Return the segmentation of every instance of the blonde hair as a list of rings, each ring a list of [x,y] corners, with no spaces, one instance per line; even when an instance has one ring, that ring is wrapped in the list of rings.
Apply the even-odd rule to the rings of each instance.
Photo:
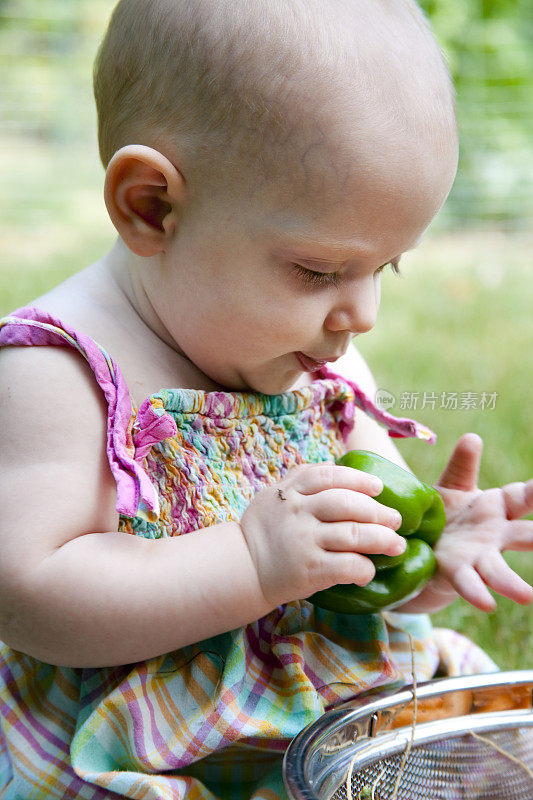
[[[105,167],[117,149],[129,143],[146,144],[165,151],[179,144],[180,156],[193,169],[202,165],[205,175],[237,163],[245,155],[260,163],[275,146],[286,155],[303,132],[295,117],[301,87],[320,89],[325,103],[334,83],[328,76],[340,76],[347,67],[365,72],[357,62],[366,35],[382,37],[383,53],[373,64],[378,73],[388,62],[391,75],[401,60],[409,61],[409,54],[424,51],[424,60],[432,65],[438,90],[429,92],[448,113],[453,106],[453,91],[446,68],[424,17],[414,0],[120,0],[115,8],[95,62],[94,89],[97,107],[100,156]],[[401,16],[413,42],[398,48],[396,23]],[[361,28],[356,39],[339,18],[339,14]],[[363,74],[364,101],[372,103],[368,90],[369,82]],[[379,83],[380,74],[370,79],[370,86]],[[313,114],[318,103],[311,103]],[[379,90],[373,102],[379,102]]]

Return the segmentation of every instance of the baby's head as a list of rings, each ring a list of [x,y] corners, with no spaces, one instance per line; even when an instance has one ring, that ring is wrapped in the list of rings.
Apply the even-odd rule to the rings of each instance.
[[[257,379],[251,371],[292,347],[314,358],[339,355],[353,334],[372,328],[379,303],[379,268],[416,244],[449,193],[457,164],[457,142],[452,85],[443,59],[420,10],[412,0],[121,0],[116,8],[96,63],[95,78],[101,157],[107,167],[106,196],[109,213],[131,253],[156,259],[158,270],[138,264],[144,288],[168,341],[176,342],[186,355],[215,381],[232,387],[247,386],[267,392],[281,384]],[[198,348],[198,331],[184,329],[192,303],[197,307],[195,323],[211,329],[227,354],[239,346],[240,365],[214,364]],[[261,363],[261,343],[267,338],[272,346]],[[273,347],[273,336],[279,329],[286,338]],[[286,334],[297,319],[302,331]],[[244,339],[251,353],[240,358]]]
[[[115,10],[95,67],[95,89],[99,118],[100,154],[105,167],[118,149],[132,143],[148,145],[178,161],[190,182],[215,184],[223,180],[225,188],[273,188],[275,180],[304,193],[322,190],[328,177],[345,182],[359,171],[382,168],[391,174],[390,162],[398,162],[398,178],[404,170],[429,178],[457,147],[452,87],[444,62],[422,14],[412,0],[121,0]]]

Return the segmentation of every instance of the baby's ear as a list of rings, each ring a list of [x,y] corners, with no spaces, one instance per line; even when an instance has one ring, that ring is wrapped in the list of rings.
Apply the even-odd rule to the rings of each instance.
[[[104,193],[107,209],[113,223],[126,245],[137,255],[149,257],[165,250],[176,229],[182,205],[185,201],[186,193],[185,180],[181,172],[160,152],[144,145],[127,145],[115,153],[107,168]]]

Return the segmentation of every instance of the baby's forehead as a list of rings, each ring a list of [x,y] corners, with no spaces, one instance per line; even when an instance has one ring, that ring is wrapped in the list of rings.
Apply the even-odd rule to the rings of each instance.
[[[415,91],[402,107],[394,107],[396,87],[384,80],[380,94],[384,100],[381,105],[376,99],[366,104],[359,87],[338,86],[325,93],[323,87],[310,87],[285,108],[288,135],[282,139],[267,136],[262,141],[261,157],[257,160],[257,139],[251,142],[250,174],[259,192],[270,192],[291,202],[293,197],[318,209],[321,198],[323,208],[358,197],[358,202],[365,202],[365,198],[386,192],[395,195],[400,203],[403,197],[426,193],[427,188],[443,186],[443,197],[449,191],[457,163],[457,142],[453,107],[446,111],[422,107],[426,100],[423,91],[418,97]]]

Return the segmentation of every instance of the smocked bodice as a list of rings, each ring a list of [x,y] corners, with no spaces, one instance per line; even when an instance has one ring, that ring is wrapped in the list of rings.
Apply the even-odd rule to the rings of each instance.
[[[274,396],[241,393],[203,392],[184,390],[163,391],[151,397],[140,409],[133,427],[133,442],[145,441],[148,429],[154,439],[159,431],[165,438],[151,445],[144,456],[140,445],[135,452],[139,462],[149,474],[158,494],[160,519],[152,521],[138,516],[133,519],[121,516],[120,529],[152,538],[175,535],[229,520],[238,520],[258,490],[277,481],[293,466],[303,463],[315,463],[337,458],[343,451],[342,431],[352,426],[354,393],[342,379],[324,379],[300,390]]]

